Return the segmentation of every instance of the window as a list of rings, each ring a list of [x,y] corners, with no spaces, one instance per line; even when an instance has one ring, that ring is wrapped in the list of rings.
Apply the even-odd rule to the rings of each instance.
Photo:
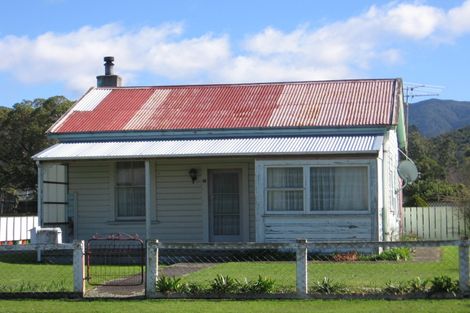
[[[339,212],[358,211],[369,212],[369,164],[360,161],[356,164],[346,163],[332,166],[332,162],[322,161],[309,162],[300,160],[301,166],[276,166],[276,161],[271,161],[266,167],[265,177],[266,211],[274,213],[291,212],[307,213],[324,212]],[[293,165],[298,162],[286,161]]]
[[[141,218],[145,217],[145,169],[144,162],[117,162],[117,169],[116,192],[116,203],[117,207],[116,214],[117,218]]]
[[[267,211],[303,211],[303,169],[300,167],[289,167],[285,168],[267,168]]]
[[[367,171],[367,167],[310,167],[310,211],[349,211],[368,210]]]

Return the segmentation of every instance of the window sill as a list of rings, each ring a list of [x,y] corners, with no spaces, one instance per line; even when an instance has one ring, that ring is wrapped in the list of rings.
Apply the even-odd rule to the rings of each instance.
[[[110,225],[143,225],[147,222],[144,220],[115,220],[113,221],[109,221],[105,224]],[[151,223],[152,225],[160,223],[158,220],[152,220]]]
[[[283,212],[265,212],[262,217],[284,216],[309,216],[330,215],[369,215],[372,213],[369,211],[323,211],[301,212],[294,212],[296,211],[290,212],[287,211]]]

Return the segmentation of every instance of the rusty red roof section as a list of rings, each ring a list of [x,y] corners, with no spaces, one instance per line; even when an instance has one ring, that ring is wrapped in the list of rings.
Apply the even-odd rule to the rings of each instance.
[[[203,129],[301,127],[351,127],[393,125],[397,123],[398,102],[401,83],[400,79],[372,79],[370,80],[349,80],[306,82],[205,85],[138,87],[93,88],[78,101],[73,108],[50,129],[50,133],[111,132],[122,131],[154,131]]]

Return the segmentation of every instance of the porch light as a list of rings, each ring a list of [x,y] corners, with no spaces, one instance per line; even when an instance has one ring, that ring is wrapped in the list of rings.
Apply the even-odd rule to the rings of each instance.
[[[193,168],[192,167],[189,171],[189,175],[192,180],[193,184],[194,184],[197,179],[197,169]]]

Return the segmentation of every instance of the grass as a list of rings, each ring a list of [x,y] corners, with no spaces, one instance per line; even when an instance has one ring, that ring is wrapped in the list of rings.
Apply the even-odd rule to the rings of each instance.
[[[430,279],[437,276],[445,275],[458,280],[458,247],[443,247],[441,260],[428,262],[398,261],[323,262],[317,261],[309,262],[309,285],[313,286],[317,281],[321,281],[326,277],[353,290],[358,290],[362,288],[383,288],[390,281],[396,282],[407,281],[416,277],[423,279]],[[0,255],[0,292],[40,292],[44,291],[55,292],[73,292],[73,270],[71,265],[49,264],[41,264],[35,263],[35,257],[31,256],[23,259],[14,259],[9,255]],[[185,276],[183,280],[187,282],[195,282],[207,285],[219,274],[232,277],[242,281],[245,277],[250,280],[256,280],[259,276],[268,277],[275,280],[275,292],[293,292],[295,288],[295,262],[229,262],[216,265]],[[96,273],[92,273],[100,282],[134,274],[138,272],[135,268],[116,266],[107,268],[110,277],[96,277]],[[93,270],[101,270],[98,265]]]
[[[90,272],[89,274],[91,278],[90,281],[90,285],[97,285],[102,284],[106,282],[113,281],[132,276],[141,275],[141,267],[133,265],[132,266],[110,265],[102,266],[104,265],[94,265],[90,267]],[[140,281],[140,277],[135,279]],[[145,267],[144,269],[144,277],[145,275]]]
[[[44,258],[45,263],[37,263],[35,252],[24,252],[20,253],[12,253],[0,255],[0,292],[73,292],[73,266],[70,264],[54,264],[48,263],[55,260],[52,258]],[[92,266],[90,274],[93,278],[91,282],[94,284],[100,284],[104,282],[134,275],[140,274],[140,267],[136,266]],[[92,287],[88,284],[89,288]]]
[[[161,312],[174,313],[185,312],[189,313],[196,312],[213,312],[217,313],[246,312],[265,312],[269,313],[332,312],[361,312],[365,313],[372,312],[437,312],[470,312],[470,300],[410,300],[396,301],[374,300],[274,300],[236,301],[222,300],[218,301],[198,300],[151,300],[129,301],[120,300],[96,301],[50,300],[22,300],[6,300],[0,301],[0,312],[76,312],[80,313],[87,312],[91,313],[96,312]]]
[[[458,247],[442,247],[442,258],[438,261],[419,262],[409,261],[368,261],[346,262],[330,262],[315,261],[309,262],[308,271],[310,285],[327,277],[353,290],[358,290],[362,288],[383,288],[390,281],[408,281],[413,278],[430,279],[436,276],[445,275],[458,280]],[[248,279],[256,279],[259,275],[269,277],[275,280],[275,288],[279,291],[295,291],[295,262],[228,262],[204,269],[184,277],[184,281],[201,283],[206,285],[219,274],[229,276],[239,280]]]
[[[73,291],[73,269],[72,265],[37,263],[35,253],[12,254],[14,253],[0,256],[0,292],[69,292]]]

